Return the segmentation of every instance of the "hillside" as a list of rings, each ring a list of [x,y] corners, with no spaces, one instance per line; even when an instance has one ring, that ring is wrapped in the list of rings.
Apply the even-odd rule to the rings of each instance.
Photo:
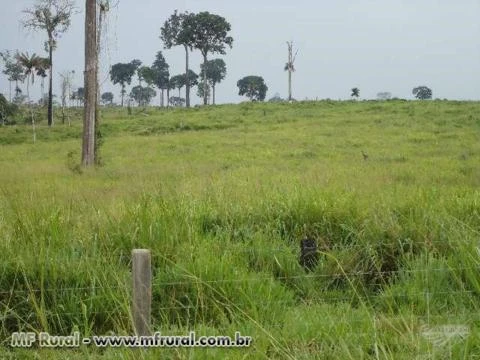
[[[81,136],[81,109],[71,109],[72,126],[57,122],[50,130],[42,120],[37,130],[37,143],[32,143],[32,128],[17,119],[17,125],[0,127],[0,251],[3,255],[0,280],[1,339],[0,355],[6,358],[79,359],[140,359],[232,358],[351,359],[371,358],[388,359],[439,358],[472,358],[480,355],[480,253],[478,246],[480,227],[480,111],[479,102],[421,101],[323,101],[275,104],[253,103],[189,109],[133,109],[132,115],[119,108],[102,108],[102,167],[86,171],[79,167]],[[13,350],[9,346],[12,331],[47,331],[64,336],[77,329],[84,336],[131,333],[130,306],[130,253],[133,248],[152,249],[154,270],[153,289],[154,328],[165,334],[187,334],[191,329],[202,335],[232,335],[237,331],[252,337],[255,345],[245,349],[151,349],[147,351],[85,347],[70,351],[38,349]],[[320,262],[310,273],[299,264],[300,240],[306,236],[316,240]],[[461,336],[440,331],[445,326],[467,332]]]

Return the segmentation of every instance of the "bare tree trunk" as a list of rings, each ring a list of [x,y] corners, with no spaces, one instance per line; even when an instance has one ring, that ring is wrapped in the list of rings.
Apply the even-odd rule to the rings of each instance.
[[[208,92],[207,75],[207,53],[203,54],[204,60],[204,76],[203,80],[204,90],[204,105],[207,105],[208,101],[208,97],[207,90]]]
[[[48,108],[47,113],[48,111],[48,125],[50,128],[53,124],[53,61],[52,63],[53,55],[53,39],[49,39],[49,58],[50,64],[49,89]]]
[[[121,106],[123,109],[124,105],[124,101],[125,89],[125,84],[122,83],[121,98]]]
[[[164,89],[161,89],[161,94],[160,92],[161,99],[160,104],[163,109],[164,105]]]
[[[29,88],[29,79],[27,79],[27,94],[28,106],[30,110],[31,119],[33,136],[33,143],[36,143],[36,131],[34,115],[33,109],[32,105],[30,101]]]
[[[84,87],[85,91],[84,102],[84,121],[83,134],[82,157],[82,165],[87,167],[94,165],[95,159],[94,160],[95,128],[95,112],[97,95],[96,88],[97,83],[96,78],[97,51],[96,42],[97,33],[96,30],[96,0],[86,0],[85,33],[85,62]]]
[[[44,95],[44,78],[42,75],[41,84],[41,98],[43,104],[43,102],[45,93]]]
[[[9,101],[12,102],[12,81],[9,81]]]
[[[99,62],[101,50],[101,44],[102,26],[103,20],[105,13],[105,8],[104,3],[101,3],[99,15],[98,26],[97,38],[96,51],[96,92],[95,115],[95,130],[94,153],[94,158],[95,164],[100,165],[100,150],[99,152],[101,135],[100,128],[100,123],[101,111],[99,105],[101,95],[100,94],[101,90],[99,80]]]
[[[215,84],[213,84],[212,87],[212,100],[214,106],[215,104]]]
[[[167,108],[169,108],[170,104],[170,88],[167,88]]]
[[[292,91],[291,84],[292,74],[290,68],[288,71],[288,100],[291,101],[292,99]]]
[[[185,74],[186,80],[186,96],[186,106],[187,108],[190,107],[190,92],[189,73],[189,58],[188,47],[185,45],[184,44],[186,55],[186,76]]]

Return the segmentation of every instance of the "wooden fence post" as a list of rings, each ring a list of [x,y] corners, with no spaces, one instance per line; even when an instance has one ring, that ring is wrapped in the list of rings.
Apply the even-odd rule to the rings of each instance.
[[[151,335],[151,306],[152,290],[151,283],[152,279],[151,264],[151,255],[150,250],[142,249],[134,249],[132,252],[132,268],[133,290],[133,304],[132,308],[133,314],[133,323],[136,336],[146,336]]]

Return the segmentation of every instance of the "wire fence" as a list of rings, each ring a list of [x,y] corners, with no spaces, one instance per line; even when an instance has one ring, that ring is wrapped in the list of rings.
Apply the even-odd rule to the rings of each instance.
[[[472,313],[455,311],[455,301],[463,299],[474,304],[480,304],[480,290],[466,286],[463,277],[465,272],[475,274],[480,270],[480,266],[446,266],[436,268],[358,271],[338,271],[331,273],[312,273],[284,275],[249,273],[242,276],[234,276],[214,279],[195,275],[176,267],[169,273],[158,273],[151,283],[152,294],[161,296],[154,305],[156,319],[182,316],[191,313],[214,311],[245,314],[252,311],[261,312],[272,308],[290,310],[303,308],[307,311],[313,307],[341,302],[352,305],[351,309],[358,309],[359,313],[346,313],[341,316],[323,317],[322,321],[328,322],[330,326],[353,326],[356,322],[364,324],[371,323],[373,331],[376,323],[386,324],[397,321],[419,324],[451,321],[472,324],[480,322],[480,317],[472,317]],[[14,288],[0,291],[0,324],[12,317],[28,325],[29,320],[36,321],[40,317],[61,323],[72,320],[67,317],[81,319],[99,316],[129,322],[132,316],[128,298],[133,290],[130,281],[123,283],[118,279],[114,284],[103,284],[97,281],[90,286],[83,284],[76,286],[45,286],[41,288],[26,285],[22,288]],[[264,300],[245,296],[240,299],[229,295],[223,286],[265,282],[272,286],[285,286],[293,289],[300,286],[313,286],[319,284],[299,283],[304,280],[318,280],[327,281],[327,288],[309,297],[293,296],[287,299],[271,298]],[[107,310],[97,309],[103,304],[97,301],[94,305],[79,307],[78,312],[46,307],[40,316],[38,307],[33,307],[28,311],[31,297],[42,297],[46,294],[54,294],[61,304],[61,296],[65,294],[76,299],[80,303],[85,300],[91,300],[96,296],[100,299],[106,296],[110,301],[104,304]],[[388,286],[393,283],[388,280],[362,286],[362,280],[355,282],[360,277],[388,277],[413,274],[421,274],[422,283],[412,287],[413,291]],[[457,279],[445,287],[428,279],[436,273],[445,273],[450,275],[449,279]],[[412,313],[396,316],[391,310],[396,303],[412,308]],[[24,296],[23,309],[18,311],[10,305],[13,296]],[[283,328],[288,326],[288,322],[281,321],[277,323],[271,321],[258,326],[269,328]],[[328,281],[334,282],[340,279],[345,280],[342,287],[337,289],[334,284],[329,289]],[[438,304],[455,312],[446,314],[438,314]],[[203,295],[188,297],[189,294],[204,285]],[[153,259],[166,259],[159,255],[152,255]],[[175,277],[179,280],[165,280],[165,277]],[[168,288],[190,286],[192,288]],[[445,307],[448,302],[454,306]],[[365,335],[372,336],[371,331]]]
[[[174,281],[163,281],[153,280],[153,287],[181,286],[193,284],[225,284],[268,281],[281,281],[311,279],[329,279],[333,281],[341,279],[353,279],[357,277],[372,276],[376,277],[412,274],[422,274],[439,273],[443,272],[458,276],[463,272],[467,271],[480,273],[480,266],[476,267],[452,267],[446,266],[445,268],[405,269],[382,271],[382,270],[338,272],[336,273],[322,274],[285,275],[281,276],[252,274],[248,277],[217,279],[203,279],[190,274],[184,275],[182,280]],[[53,287],[14,289],[0,291],[0,295],[25,294],[48,292],[76,292],[102,290],[109,290],[128,289],[128,284],[120,285],[101,285],[62,287]],[[376,283],[369,283],[369,286],[385,286],[389,281],[383,281]]]

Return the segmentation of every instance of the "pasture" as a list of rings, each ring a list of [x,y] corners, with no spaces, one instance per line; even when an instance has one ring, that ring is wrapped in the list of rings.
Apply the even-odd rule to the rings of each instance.
[[[37,142],[33,145],[31,127],[19,120],[17,125],[0,127],[0,317],[0,357],[8,359],[207,359],[466,359],[480,357],[480,102],[400,101],[327,101],[288,103],[249,103],[185,109],[134,108],[132,116],[120,108],[102,108],[102,167],[86,171],[78,167],[81,145],[81,109],[69,109],[73,126],[57,123],[50,130],[42,120],[37,129]],[[131,333],[130,255],[132,248],[149,248],[153,255],[153,328],[165,334],[232,335],[238,331],[253,338],[253,346],[243,349],[100,349],[84,346],[73,350],[11,349],[10,336],[13,331],[44,331],[63,336],[78,330],[84,336]],[[309,273],[299,265],[300,241],[305,235],[315,239],[319,247],[319,264]],[[454,328],[468,329],[466,335],[455,334]]]

